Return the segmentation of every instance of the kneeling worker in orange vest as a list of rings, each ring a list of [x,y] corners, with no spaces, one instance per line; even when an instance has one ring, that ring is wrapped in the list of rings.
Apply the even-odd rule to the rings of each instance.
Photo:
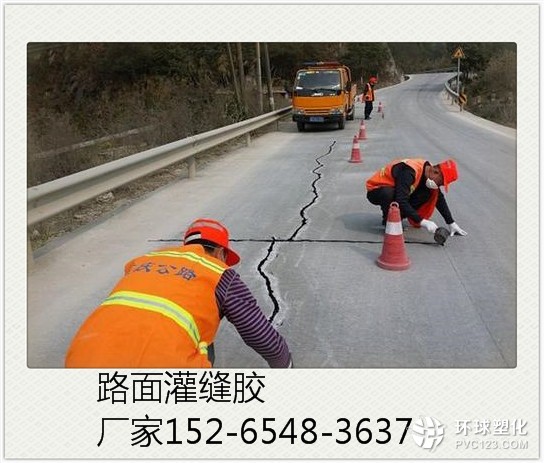
[[[125,265],[125,274],[102,304],[94,310],[78,331],[66,354],[65,367],[86,368],[210,368],[213,362],[213,343],[222,318],[226,317],[236,328],[245,343],[258,353],[274,368],[292,367],[291,355],[287,343],[266,318],[248,288],[234,269],[230,268],[241,260],[238,254],[229,248],[229,232],[221,223],[210,219],[196,219],[185,232],[183,245],[160,249],[135,258]]]
[[[450,159],[433,166],[430,162],[423,159],[404,159],[394,161],[378,171],[366,181],[367,198],[372,204],[379,205],[382,211],[382,224],[385,226],[390,203],[396,201],[399,205],[402,218],[407,218],[411,225],[426,228],[430,233],[434,233],[438,227],[435,222],[429,220],[436,208],[449,226],[450,236],[457,234],[464,236],[468,234],[456,224],[451,214],[444,195],[440,189],[443,185],[447,193],[450,184],[458,178],[457,166],[454,160]]]

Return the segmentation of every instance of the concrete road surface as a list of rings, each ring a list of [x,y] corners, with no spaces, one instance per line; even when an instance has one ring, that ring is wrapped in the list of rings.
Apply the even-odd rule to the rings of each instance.
[[[124,263],[132,257],[176,239],[193,219],[202,215],[225,221],[243,261],[236,267],[262,307],[288,341],[297,368],[499,368],[516,367],[516,131],[474,117],[449,102],[443,90],[448,74],[416,75],[402,84],[378,90],[372,119],[366,122],[367,140],[360,142],[363,163],[350,163],[353,136],[359,131],[363,107],[357,105],[356,118],[341,131],[333,127],[314,127],[300,134],[289,119],[272,132],[204,167],[194,180],[184,180],[162,189],[109,218],[48,245],[38,253],[28,279],[28,366],[33,367],[62,367],[66,348],[84,318],[101,302],[121,275]],[[386,271],[375,265],[384,244],[380,210],[366,201],[364,183],[371,174],[391,160],[405,157],[423,157],[434,163],[452,157],[458,162],[459,178],[445,195],[455,220],[469,235],[451,237],[443,248],[434,244],[430,233],[404,225],[404,237],[411,267],[404,271]],[[267,364],[243,343],[231,325],[224,321],[216,341],[217,367],[264,368]],[[433,218],[440,226],[445,224],[437,211]],[[383,116],[376,111],[380,100],[384,108]]]

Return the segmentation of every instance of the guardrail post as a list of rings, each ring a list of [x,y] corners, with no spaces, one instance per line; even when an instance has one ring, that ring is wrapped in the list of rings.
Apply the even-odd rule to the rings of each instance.
[[[27,230],[27,270],[30,270],[33,266],[34,262],[33,253],[32,247],[29,235]]]
[[[246,145],[249,147],[251,144],[251,136],[249,132],[245,134],[246,140]]]
[[[196,176],[196,158],[194,155],[189,158],[188,159],[188,170],[189,178],[195,178]]]

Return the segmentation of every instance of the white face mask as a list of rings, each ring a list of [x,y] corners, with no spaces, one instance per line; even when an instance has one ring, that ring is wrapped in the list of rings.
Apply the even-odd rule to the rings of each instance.
[[[437,189],[439,188],[437,184],[434,181],[434,180],[427,178],[425,183],[427,188],[432,189]]]

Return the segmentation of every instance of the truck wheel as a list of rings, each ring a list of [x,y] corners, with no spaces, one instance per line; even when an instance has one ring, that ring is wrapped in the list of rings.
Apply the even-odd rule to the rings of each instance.
[[[345,128],[345,119],[343,116],[338,122],[338,128],[342,130],[343,129]]]
[[[297,122],[297,128],[299,132],[303,132],[305,129],[305,124],[306,123],[298,121],[300,122]]]

